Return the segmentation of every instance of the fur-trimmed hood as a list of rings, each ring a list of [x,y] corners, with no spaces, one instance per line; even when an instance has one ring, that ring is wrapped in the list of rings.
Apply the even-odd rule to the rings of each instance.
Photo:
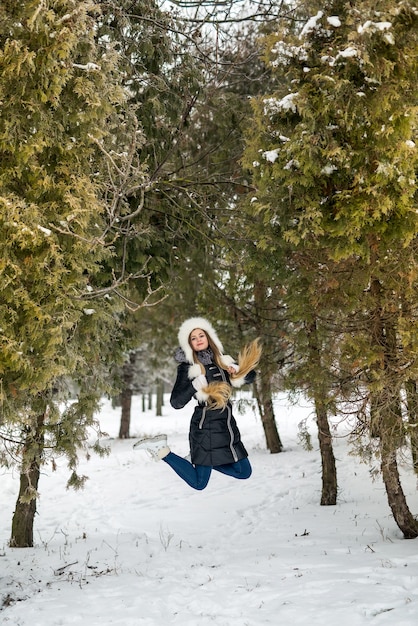
[[[191,364],[194,364],[193,355],[193,351],[189,343],[189,337],[191,332],[197,328],[204,330],[210,337],[219,350],[220,354],[223,355],[223,346],[217,334],[211,323],[206,319],[202,317],[192,317],[184,321],[180,327],[178,334],[178,339],[180,347],[184,353],[186,361]]]

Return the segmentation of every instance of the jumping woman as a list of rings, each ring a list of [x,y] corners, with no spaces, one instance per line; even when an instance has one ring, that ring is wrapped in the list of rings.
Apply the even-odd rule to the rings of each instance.
[[[261,354],[261,349],[257,339],[242,350],[236,363],[232,357],[223,354],[223,347],[211,323],[203,317],[194,317],[184,321],[179,330],[178,339],[180,345],[174,357],[178,364],[177,376],[170,398],[171,405],[176,409],[182,409],[193,397],[197,402],[192,415],[189,429],[190,461],[173,453],[167,445],[167,436],[163,434],[141,440],[134,444],[134,448],[147,450],[155,460],[162,460],[172,468],[183,480],[196,490],[202,490],[207,486],[213,469],[236,479],[246,479],[250,477],[252,470],[236,421],[233,415],[230,397],[233,388],[239,388],[254,381],[256,375],[255,370]]]

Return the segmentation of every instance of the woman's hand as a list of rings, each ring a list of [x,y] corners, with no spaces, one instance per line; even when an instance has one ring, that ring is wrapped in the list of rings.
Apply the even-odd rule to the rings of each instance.
[[[206,377],[203,374],[196,377],[196,378],[192,380],[192,384],[195,390],[198,391],[203,388],[207,386],[208,384]]]

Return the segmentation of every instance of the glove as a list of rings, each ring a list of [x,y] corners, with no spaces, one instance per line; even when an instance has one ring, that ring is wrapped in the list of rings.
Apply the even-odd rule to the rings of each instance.
[[[192,380],[192,384],[195,390],[198,391],[203,388],[207,386],[208,384],[206,377],[202,374]]]

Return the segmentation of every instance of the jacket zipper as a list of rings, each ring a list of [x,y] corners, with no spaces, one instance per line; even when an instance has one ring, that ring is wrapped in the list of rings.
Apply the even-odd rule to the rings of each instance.
[[[235,463],[238,461],[238,456],[233,445],[234,435],[231,424],[231,408],[228,403],[227,408],[228,413],[227,420],[227,426],[230,436],[230,449]],[[202,429],[206,416],[207,407],[205,406],[202,412],[202,416],[199,422],[199,429]],[[227,382],[224,373],[222,369],[220,369],[221,377],[222,375],[223,382]]]
[[[234,439],[234,435],[231,424],[231,408],[229,404],[226,406],[228,413],[227,422],[227,426],[230,436],[230,449],[233,456],[234,462],[238,462],[238,457],[233,444]],[[227,383],[226,378],[223,370],[222,369],[220,370],[223,381]]]
[[[201,430],[203,427],[204,422],[206,417],[207,406],[204,406],[202,413],[202,416],[199,422],[198,428]],[[224,382],[226,382],[225,376],[222,370],[218,368],[222,377]]]

